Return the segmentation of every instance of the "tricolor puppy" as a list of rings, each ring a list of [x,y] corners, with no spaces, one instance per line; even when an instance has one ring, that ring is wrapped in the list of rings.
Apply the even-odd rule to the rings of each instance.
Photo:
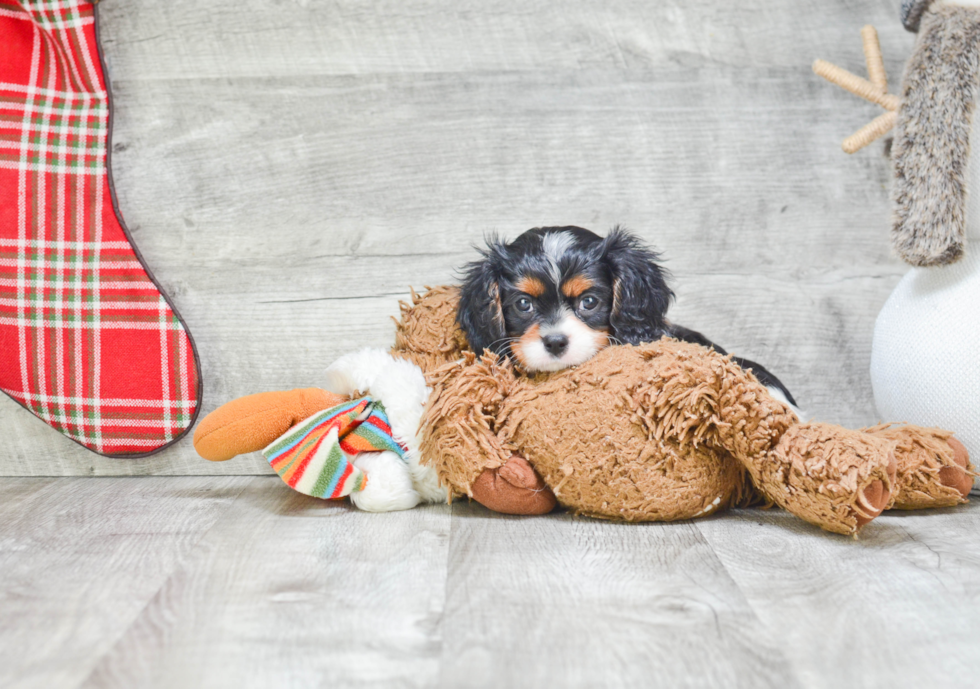
[[[457,319],[474,351],[490,350],[512,358],[527,372],[554,371],[585,362],[610,343],[636,344],[654,341],[666,336],[711,347],[725,355],[726,351],[697,332],[669,322],[665,317],[673,294],[657,261],[658,255],[644,246],[637,238],[617,227],[604,238],[586,229],[571,226],[529,229],[510,244],[491,238],[481,259],[465,266]],[[776,377],[758,364],[734,356],[741,368],[748,369],[779,399],[796,406],[792,395]]]

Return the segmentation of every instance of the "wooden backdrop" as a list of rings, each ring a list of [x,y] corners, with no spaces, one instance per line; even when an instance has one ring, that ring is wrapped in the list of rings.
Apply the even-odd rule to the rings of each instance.
[[[865,22],[877,25],[894,90],[914,38],[898,25],[898,0],[700,0],[587,2],[526,0],[208,1],[106,0],[99,5],[102,40],[114,91],[113,165],[120,206],[140,250],[181,311],[199,347],[205,383],[204,412],[245,393],[321,384],[323,367],[352,348],[390,345],[398,302],[410,288],[449,282],[488,231],[512,237],[534,225],[578,224],[601,232],[618,223],[634,230],[664,253],[678,297],[671,318],[776,371],[814,418],[854,425],[876,422],[868,371],[874,317],[905,269],[887,246],[889,166],[880,143],[850,158],[839,150],[840,140],[877,114],[876,108],[819,80],[809,66],[819,56],[861,73],[864,68],[859,31]],[[247,474],[271,471],[258,454],[217,465],[198,459],[188,438],[152,458],[133,460],[100,458],[57,434],[7,397],[0,397],[0,475]]]

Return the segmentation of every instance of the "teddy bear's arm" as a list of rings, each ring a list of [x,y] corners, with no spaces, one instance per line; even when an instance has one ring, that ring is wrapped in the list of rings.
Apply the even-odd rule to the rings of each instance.
[[[498,432],[497,415],[504,400],[519,383],[509,362],[488,354],[479,361],[468,351],[461,360],[435,370],[427,377],[432,389],[422,420],[422,450],[423,462],[435,467],[441,481],[458,494],[473,496],[473,484],[484,470],[501,468],[514,455],[514,450]]]
[[[502,467],[513,454],[512,448],[508,448],[496,432],[496,413],[516,380],[509,366],[500,364],[492,356],[478,362],[470,352],[462,360],[435,370],[428,378],[433,388],[422,421],[423,434],[422,447],[423,462],[435,467],[441,481],[457,494],[473,495],[472,485],[484,470]]]

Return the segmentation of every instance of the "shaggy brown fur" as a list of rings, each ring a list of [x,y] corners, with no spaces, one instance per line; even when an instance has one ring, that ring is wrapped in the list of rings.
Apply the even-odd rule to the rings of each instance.
[[[924,13],[914,51],[907,65],[902,88],[903,102],[898,114],[892,151],[896,178],[893,188],[894,215],[892,233],[893,246],[903,259],[914,266],[931,266],[951,263],[961,258],[964,249],[966,176],[969,157],[969,137],[980,71],[980,9],[937,5]]]
[[[500,365],[495,356],[491,355],[476,363],[474,352],[467,352],[461,360],[429,372],[427,379],[433,388],[421,423],[425,430],[421,450],[426,464],[434,465],[442,481],[453,494],[472,494],[470,488],[478,475],[485,470],[502,466],[514,451],[498,433],[497,417],[503,403],[517,382],[509,362]]]
[[[393,355],[410,360],[426,373],[446,364],[460,359],[469,349],[465,335],[456,324],[456,313],[459,297],[459,288],[454,286],[441,286],[427,290],[424,297],[411,290],[412,304],[400,302],[401,320],[396,320],[395,344],[391,351]],[[424,301],[424,308],[417,308]]]
[[[886,506],[888,495],[895,490],[895,459],[892,453],[892,444],[875,436],[827,424],[811,423],[791,427],[782,437],[769,455],[750,461],[753,480],[781,507],[824,529],[845,534],[855,533],[861,525],[861,516],[868,522]],[[884,498],[877,507],[870,504],[869,496],[878,481],[884,491]]]
[[[535,468],[565,506],[587,515],[631,521],[673,520],[708,514],[750,497],[743,467],[723,449],[693,442],[700,432],[671,413],[661,416],[644,405],[645,394],[634,398],[630,390],[611,382],[642,382],[648,352],[645,347],[608,348],[598,355],[586,373],[577,368],[531,378],[516,375],[510,362],[490,355],[477,362],[472,355],[433,374],[434,390],[423,421],[425,432],[422,453],[457,494],[467,494],[479,473],[502,465],[515,452],[520,452]],[[685,441],[671,434],[668,428],[684,429]]]
[[[515,454],[522,456],[538,473],[561,504],[581,514],[627,521],[663,521],[699,517],[756,499],[753,485],[766,499],[827,530],[851,535],[881,511],[897,491],[896,456],[917,455],[903,458],[910,469],[903,474],[925,484],[915,495],[935,496],[933,506],[965,501],[962,494],[927,488],[946,479],[934,467],[950,467],[948,432],[908,427],[897,436],[880,429],[853,431],[826,424],[800,424],[788,407],[771,397],[765,387],[726,356],[697,345],[666,339],[642,345],[608,347],[578,367],[529,377],[517,374],[510,362],[489,354],[478,361],[472,352],[456,349],[459,340],[434,336],[439,327],[456,328],[444,313],[452,293],[443,288],[413,299],[413,305],[405,307],[399,341],[420,348],[409,356],[427,364],[437,360],[423,357],[424,341],[438,344],[441,355],[459,357],[426,373],[433,390],[423,416],[422,462],[434,466],[451,495],[472,495],[473,484],[484,471],[500,468]]]
[[[954,472],[958,474],[960,468],[966,468],[966,462],[959,458],[948,442],[953,434],[940,429],[909,426],[895,426],[884,424],[863,430],[896,444],[898,490],[893,495],[893,500],[889,508],[906,510],[950,506],[962,503],[962,496],[959,490],[950,485],[944,485],[940,475],[944,472]],[[970,480],[966,485],[968,491],[972,484]]]

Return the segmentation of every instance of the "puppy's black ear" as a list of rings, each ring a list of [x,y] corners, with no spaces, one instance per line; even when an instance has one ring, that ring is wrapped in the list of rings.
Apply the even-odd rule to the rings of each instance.
[[[657,264],[658,254],[645,247],[637,238],[617,226],[599,245],[600,257],[611,270],[613,283],[613,302],[610,317],[611,334],[623,343],[632,344],[656,341],[666,333],[666,313],[674,295],[666,283],[667,272]]]
[[[506,334],[500,294],[500,267],[506,264],[507,258],[506,246],[496,237],[490,237],[487,241],[487,248],[482,253],[482,259],[468,264],[463,270],[463,277],[457,314],[457,322],[465,334],[472,350],[479,356],[486,349],[500,353],[506,350]]]

